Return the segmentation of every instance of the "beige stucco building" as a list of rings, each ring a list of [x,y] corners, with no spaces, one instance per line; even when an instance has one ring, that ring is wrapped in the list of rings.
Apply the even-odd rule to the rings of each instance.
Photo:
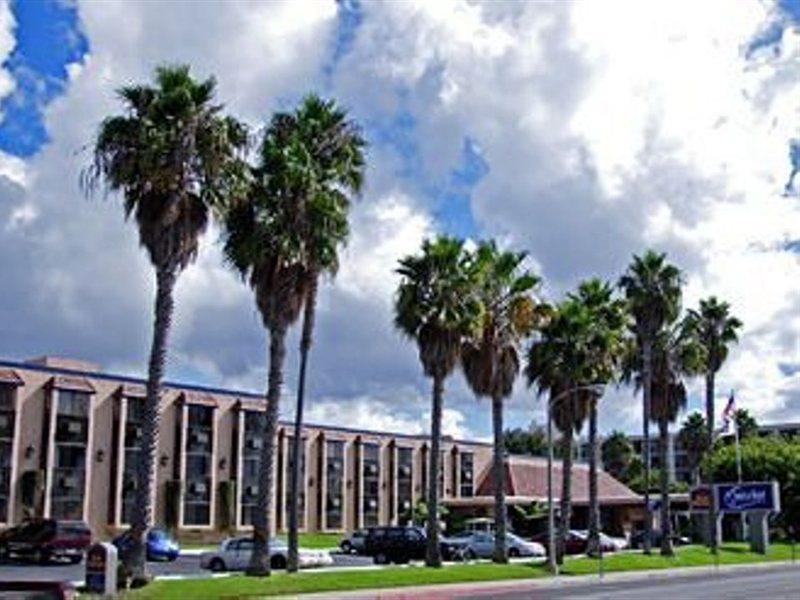
[[[144,392],[143,380],[102,373],[97,365],[66,359],[44,357],[22,362],[0,360],[0,528],[33,516],[86,520],[96,536],[105,537],[126,526],[131,514]],[[257,432],[264,399],[256,394],[169,383],[164,386],[156,465],[155,522],[176,527],[184,537],[208,537],[220,530],[247,530],[250,526],[258,489],[257,470],[261,440]],[[424,436],[311,425],[304,428],[303,442],[300,528],[310,531],[345,531],[365,526],[399,523],[412,506],[425,495],[428,443]],[[443,467],[439,480],[444,500],[473,497],[478,476],[488,471],[492,451],[489,444],[444,438],[442,446]],[[277,439],[275,523],[279,530],[285,529],[291,433],[289,423],[281,423]]]

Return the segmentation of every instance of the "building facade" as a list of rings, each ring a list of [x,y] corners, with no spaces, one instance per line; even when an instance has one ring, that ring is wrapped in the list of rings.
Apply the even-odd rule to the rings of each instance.
[[[9,526],[31,516],[85,520],[96,536],[105,537],[127,527],[132,517],[136,466],[139,459],[145,391],[143,380],[101,373],[97,366],[73,360],[44,357],[22,362],[0,360],[0,526]],[[263,397],[252,393],[168,383],[163,388],[154,492],[155,522],[176,528],[183,537],[210,537],[218,531],[247,531],[251,526],[258,493]],[[416,503],[426,495],[429,443],[425,436],[309,425],[304,428],[301,443],[300,530],[346,532],[364,526],[403,523]],[[444,438],[442,445],[442,468],[438,480],[443,501],[475,496],[477,475],[487,471],[491,460],[490,444]],[[289,471],[293,462],[291,426],[281,422],[277,438],[274,523],[277,531],[286,528]]]

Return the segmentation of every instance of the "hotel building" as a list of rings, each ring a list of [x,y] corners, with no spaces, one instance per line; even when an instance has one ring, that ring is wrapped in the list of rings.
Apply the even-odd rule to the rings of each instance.
[[[43,357],[22,362],[0,361],[0,526],[9,526],[31,516],[86,520],[95,535],[104,537],[126,527],[131,520],[136,483],[134,475],[139,455],[145,389],[143,380],[101,373],[98,366],[69,359]],[[210,537],[219,530],[242,531],[251,527],[257,494],[264,397],[249,393],[180,384],[165,383],[161,404],[161,421],[156,459],[155,522],[176,528],[185,536]],[[304,427],[301,445],[300,529],[310,531],[346,531],[372,525],[401,523],[417,501],[426,495],[429,444],[425,436],[310,425]],[[490,444],[444,438],[441,448],[443,466],[438,480],[442,500],[472,498],[477,488],[476,477],[488,469],[491,459]],[[275,525],[278,530],[286,528],[289,469],[295,458],[292,454],[292,426],[282,422],[277,435]]]

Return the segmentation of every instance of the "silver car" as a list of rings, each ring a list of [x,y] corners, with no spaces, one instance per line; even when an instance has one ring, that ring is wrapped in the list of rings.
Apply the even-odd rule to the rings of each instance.
[[[202,553],[200,559],[201,567],[217,572],[246,569],[249,564],[254,544],[253,537],[238,537],[224,540],[216,550]],[[299,549],[299,566],[302,568],[324,566],[333,564],[333,560],[328,551]],[[271,539],[269,549],[270,563],[271,569],[282,569],[286,567],[288,559],[288,547],[283,540]]]
[[[465,533],[449,537],[447,541],[451,546],[459,548],[462,556],[467,559],[484,558],[491,558],[494,550],[494,534],[485,532],[465,532]],[[512,533],[507,533],[506,538],[509,557],[542,557],[546,554],[545,549],[542,545],[536,542],[527,541]]]

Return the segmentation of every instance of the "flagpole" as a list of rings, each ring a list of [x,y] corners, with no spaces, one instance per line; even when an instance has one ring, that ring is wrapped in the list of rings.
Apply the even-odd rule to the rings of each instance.
[[[740,485],[742,482],[742,475],[741,454],[739,430],[737,411],[735,408],[732,420],[734,428],[735,444],[735,452],[737,475],[737,481]],[[740,522],[743,541],[748,538],[746,513],[742,512],[740,514]],[[731,392],[731,398],[735,397],[733,389]]]

